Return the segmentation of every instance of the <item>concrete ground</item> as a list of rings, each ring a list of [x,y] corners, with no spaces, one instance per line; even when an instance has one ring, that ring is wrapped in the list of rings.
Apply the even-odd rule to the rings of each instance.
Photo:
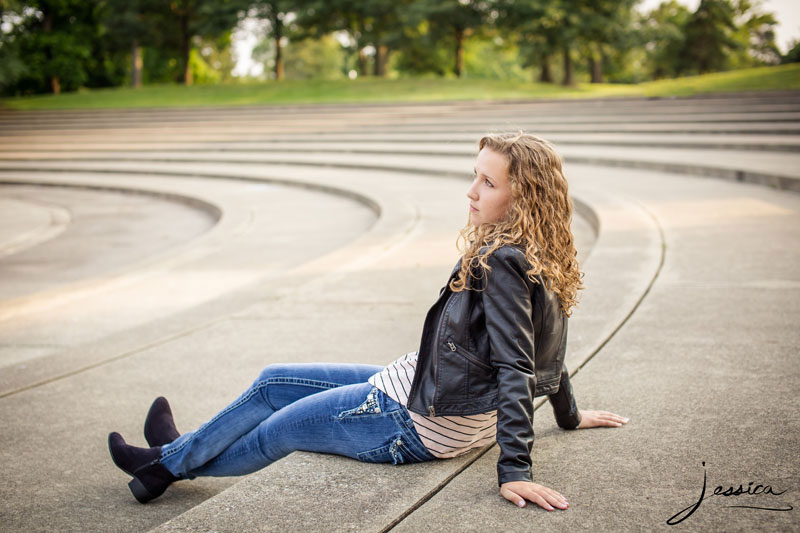
[[[676,527],[693,530],[797,530],[800,367],[798,363],[800,304],[800,187],[800,93],[690,99],[226,109],[0,113],[0,413],[6,429],[0,435],[0,520],[6,530],[315,531],[444,531],[557,529],[646,530],[670,528],[666,521],[697,501],[706,475],[706,501]],[[515,508],[497,494],[494,445],[449,461],[394,467],[300,452],[248,477],[183,481],[146,507],[135,502],[105,449],[105,435],[114,429],[141,446],[141,423],[154,396],[169,396],[180,430],[202,423],[238,394],[268,363],[286,361],[344,361],[383,364],[416,347],[425,313],[457,257],[454,240],[465,219],[465,191],[480,133],[520,128],[553,140],[564,155],[576,212],[574,227],[587,288],[571,321],[568,356],[580,408],[610,409],[632,418],[626,428],[568,432],[557,429],[547,406],[536,410],[535,481],[559,490],[571,503],[568,511]],[[770,485],[776,494],[712,495],[740,486]]]

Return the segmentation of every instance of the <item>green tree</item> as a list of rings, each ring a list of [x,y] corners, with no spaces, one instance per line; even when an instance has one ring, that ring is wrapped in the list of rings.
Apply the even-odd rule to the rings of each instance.
[[[215,83],[229,81],[233,78],[232,72],[235,67],[235,63],[232,52],[231,43],[232,31],[229,31],[214,39],[195,39],[195,46],[192,51],[191,61],[194,83]]]
[[[13,31],[13,51],[25,64],[24,71],[19,72],[15,85],[17,92],[28,93],[50,92],[59,94],[62,90],[74,90],[84,84],[90,76],[93,43],[97,41],[100,31],[97,3],[78,0],[38,0],[17,3],[18,12],[4,11],[3,16],[15,19],[17,23]]]
[[[341,45],[331,34],[318,39],[291,40],[286,48],[285,61],[286,75],[287,79],[340,79],[344,77],[345,53]]]
[[[778,64],[782,57],[775,41],[775,27],[778,22],[772,13],[762,12],[758,3],[747,0],[737,0],[735,7],[735,20],[736,28],[732,38],[739,44],[730,57],[730,67],[735,68],[744,68],[762,65]]]
[[[519,48],[514,38],[504,39],[495,32],[487,32],[487,35],[474,36],[465,42],[464,64],[465,76],[472,78],[525,81],[529,75],[520,62]]]
[[[369,10],[370,15],[365,26],[367,41],[374,47],[373,75],[383,77],[387,74],[387,67],[391,50],[397,45],[402,33],[403,12],[408,6],[411,0],[362,0]]]
[[[575,46],[580,37],[580,14],[583,0],[504,0],[497,4],[498,15],[498,26],[510,32],[514,32],[519,35],[522,60],[526,66],[541,66],[541,81],[551,81],[550,61],[552,57],[560,53],[563,61],[562,85],[574,85],[574,70],[573,55]]]
[[[351,47],[358,56],[359,73],[363,76],[368,74],[368,50],[374,54],[373,73],[377,76],[384,76],[392,48],[398,45],[403,35],[402,20],[401,16],[411,0],[306,0],[299,3],[297,25],[304,30],[302,37],[319,37],[337,31],[345,31],[352,43]]]
[[[677,76],[682,66],[682,60],[681,56],[685,48],[685,40],[684,29],[691,15],[691,11],[684,5],[676,0],[669,0],[663,2],[648,13],[640,16],[633,26],[638,30],[639,44],[643,47],[645,56],[644,67],[651,78],[658,79]]]
[[[792,44],[790,49],[781,59],[781,63],[783,64],[800,62],[800,40],[795,40]]]
[[[178,40],[178,45],[181,68],[181,81],[189,86],[192,82],[190,55],[193,40],[196,36],[201,39],[213,39],[221,36],[230,31],[244,14],[251,0],[171,0],[168,5],[168,13],[161,12],[162,16],[170,18]]]
[[[297,3],[289,0],[256,0],[250,13],[253,16],[257,16],[266,20],[268,25],[268,32],[272,40],[273,44],[270,48],[274,56],[273,63],[273,70],[275,79],[280,80],[284,79],[283,43],[287,37],[287,30],[292,30],[292,23],[295,17],[291,11]]]
[[[20,27],[24,20],[21,3],[15,0],[0,0],[0,94],[5,94],[28,71],[20,55],[19,45]]]
[[[701,0],[697,10],[691,15],[685,27],[685,33],[686,37],[682,56],[684,61],[680,66],[680,73],[705,73],[725,70],[728,65],[729,56],[742,45],[732,37],[736,29],[734,20],[736,13],[734,6],[727,0]]]
[[[579,40],[579,47],[587,60],[591,83],[602,83],[604,79],[604,73],[611,61],[611,56],[624,56],[633,43],[632,34],[633,6],[637,0],[597,0],[589,2],[576,2],[573,8],[578,10]]]
[[[446,73],[446,65],[449,55],[433,35],[430,29],[430,24],[426,19],[415,23],[410,21],[402,26],[402,33],[397,45],[397,54],[394,55],[392,65],[398,72],[414,75],[432,74],[443,77]]]
[[[560,7],[537,0],[501,0],[497,5],[496,27],[504,34],[517,36],[519,46],[521,63],[526,67],[540,68],[539,82],[554,82],[551,67],[551,59],[557,52],[559,48],[560,34],[558,27],[558,21],[560,17]]]
[[[107,30],[106,39],[112,49],[125,53],[125,57],[129,57],[130,63],[130,82],[132,87],[141,87],[143,79],[143,50],[144,46],[158,47],[162,40],[158,38],[163,28],[158,26],[159,7],[158,0],[103,0],[104,7],[102,21]]]
[[[491,8],[492,4],[486,0],[417,0],[411,4],[409,11],[411,19],[417,22],[424,20],[428,22],[430,33],[435,43],[443,40],[453,42],[453,73],[458,77],[462,76],[464,64],[464,42],[467,37],[478,32],[488,24],[492,13]]]
[[[554,76],[552,66],[553,57],[560,51],[560,32],[558,22],[560,17],[556,15],[555,9],[533,22],[524,23],[519,26],[513,25],[510,29],[518,29],[518,39],[521,63],[526,67],[539,68],[538,81],[546,83],[554,83]]]

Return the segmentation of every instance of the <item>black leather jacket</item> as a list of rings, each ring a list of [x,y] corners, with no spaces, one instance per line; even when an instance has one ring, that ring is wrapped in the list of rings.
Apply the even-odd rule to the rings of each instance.
[[[568,318],[561,312],[559,298],[542,284],[530,281],[526,275],[529,265],[522,250],[511,246],[503,246],[491,254],[488,260],[491,271],[481,273],[473,272],[468,285],[473,289],[454,293],[448,284],[457,274],[460,264],[456,265],[438,299],[426,316],[414,379],[409,392],[408,409],[419,414],[434,416],[479,414],[497,409],[497,441],[501,450],[497,467],[499,485],[508,481],[531,480],[531,453],[533,442],[533,400],[534,396],[549,395],[559,426],[570,430],[581,423],[564,363]]]

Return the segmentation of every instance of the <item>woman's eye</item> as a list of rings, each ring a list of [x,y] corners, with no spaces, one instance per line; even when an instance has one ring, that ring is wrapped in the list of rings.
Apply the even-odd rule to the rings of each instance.
[[[493,185],[487,178],[485,181],[485,184],[489,187],[493,187]]]

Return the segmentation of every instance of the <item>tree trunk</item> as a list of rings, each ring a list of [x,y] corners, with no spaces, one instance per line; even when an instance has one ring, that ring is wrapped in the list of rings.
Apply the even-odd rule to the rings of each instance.
[[[284,79],[284,66],[282,54],[282,46],[281,42],[282,38],[282,23],[276,16],[273,21],[273,31],[275,43],[275,62],[274,69],[275,79],[279,81]]]
[[[367,76],[368,73],[367,68],[367,57],[364,51],[364,47],[359,47],[358,51],[359,73],[360,76]]]
[[[142,53],[142,49],[137,40],[133,41],[131,51],[131,86],[134,88],[140,88],[142,84],[142,70],[143,66]]]
[[[46,34],[52,32],[53,20],[53,16],[51,12],[43,10],[43,30]],[[50,88],[53,94],[60,94],[61,90],[59,76],[52,72],[49,77],[50,84]],[[52,60],[54,55],[53,52],[52,47],[48,46],[46,49],[46,56],[48,60]]]
[[[550,60],[548,56],[542,56],[541,63],[541,73],[538,81],[544,83],[553,83],[553,77],[552,72],[550,66]]]
[[[605,66],[609,64],[609,62],[608,57],[604,49],[601,46],[600,59],[600,63],[601,81],[604,81],[604,72]]]
[[[603,83],[603,66],[602,57],[598,59],[595,54],[594,50],[589,50],[589,70],[591,74],[591,83]]]
[[[464,52],[463,48],[464,34],[464,29],[457,25],[454,30],[455,32],[455,59],[454,72],[456,76],[460,78],[463,72],[463,60]]]
[[[182,14],[180,17],[181,45],[181,55],[183,71],[182,76],[182,82],[187,86],[192,85],[192,76],[190,60],[191,41],[191,37],[189,34],[189,18],[187,14]]]
[[[374,75],[380,77],[384,77],[386,73],[386,67],[388,52],[388,46],[381,44],[376,47],[376,51],[374,67]]]
[[[356,45],[358,52],[359,76],[364,77],[368,76],[367,56],[364,50],[365,47],[362,39],[364,38],[364,22],[363,17],[357,16],[355,23],[355,30],[354,34],[356,39]]]
[[[563,45],[563,54],[564,72],[562,84],[564,86],[570,86],[574,85],[574,76],[573,65],[571,57],[570,50],[568,45]]]
[[[277,37],[275,41],[275,64],[274,69],[275,79],[279,81],[284,79],[284,64],[282,54],[282,47],[280,41],[281,37]]]
[[[601,60],[595,60],[593,63],[592,76],[591,83],[603,83],[604,81],[603,69],[603,65]]]

